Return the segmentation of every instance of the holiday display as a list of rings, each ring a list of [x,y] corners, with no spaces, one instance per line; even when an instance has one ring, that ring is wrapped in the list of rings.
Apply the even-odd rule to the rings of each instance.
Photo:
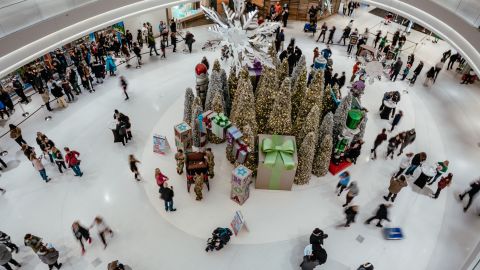
[[[294,184],[301,185],[308,184],[310,180],[311,176],[312,166],[315,153],[316,134],[313,132],[309,132],[306,136],[302,143],[298,153],[299,156],[298,161],[298,168],[295,175],[294,180]]]
[[[300,76],[301,72],[303,72],[303,69],[306,69],[306,60],[305,55],[302,54],[299,60],[293,69],[293,71],[290,77],[292,87],[296,82],[297,80]]]
[[[191,88],[187,88],[185,92],[184,109],[184,114],[183,121],[187,123],[191,123],[192,121],[191,116],[192,118],[192,105],[194,101],[195,97]]]
[[[230,127],[231,123],[228,118],[222,113],[218,113],[212,120],[212,132],[214,135],[222,140],[224,140],[226,132],[226,130]]]
[[[300,130],[296,136],[297,143],[297,147],[301,146],[303,142],[304,139],[308,133],[313,132],[315,136],[315,138],[317,138],[318,130],[320,123],[320,111],[317,105],[314,105],[310,112],[303,123]],[[310,146],[315,149],[317,140],[315,139],[313,144]]]
[[[298,165],[296,146],[295,137],[291,136],[271,135],[260,134],[258,137],[259,143],[259,154],[257,178],[256,177],[255,187],[259,189],[284,190],[291,190],[297,169],[297,163]]]
[[[191,127],[187,123],[183,122],[179,124],[174,126],[175,138],[175,143],[177,150],[182,149],[185,153],[188,149],[188,151],[192,149],[192,131]]]
[[[363,118],[360,123],[358,129],[359,127],[359,131],[358,134],[355,135],[354,138],[355,141],[359,140],[363,140],[364,135],[366,130],[366,124],[368,120],[367,114],[365,113],[363,113]]]
[[[236,162],[235,161],[235,156],[236,156],[233,151],[235,142],[240,139],[243,135],[241,131],[236,127],[235,126],[231,126],[231,127],[227,129],[227,133],[226,135],[227,139],[226,154],[227,159],[232,163]]]
[[[248,71],[245,67],[240,74],[238,85],[231,112],[230,121],[244,132],[242,128],[248,125],[251,129],[253,136],[256,136],[258,128],[254,109],[255,107],[255,99],[253,94],[253,90],[251,82],[248,76]],[[244,73],[242,76],[242,72]]]
[[[231,189],[231,194],[230,196],[232,200],[241,205],[243,205],[245,201],[249,198],[249,186],[252,181],[251,177],[252,175],[252,171],[242,165],[237,166],[232,172]]]
[[[237,160],[234,165],[237,166],[240,164],[244,164],[244,165],[255,173],[257,169],[256,156],[254,152],[255,142],[255,137],[251,128],[248,125],[243,127],[243,134],[242,138],[238,140],[236,145],[233,147],[236,149],[240,149],[238,150],[242,151],[242,149],[237,148],[237,145],[239,145],[243,143],[247,147],[242,146],[244,152],[246,152],[246,158],[245,162],[240,162]],[[236,158],[241,157],[243,157],[244,154],[242,152],[238,153],[238,151],[237,150],[238,156],[236,153]]]
[[[348,111],[350,110],[352,99],[352,95],[350,92],[341,102],[339,106],[335,112],[333,119],[334,119],[333,132],[333,145],[336,146],[338,142],[338,139],[342,132],[346,122],[347,116]]]
[[[320,127],[318,133],[316,150],[313,164],[312,168],[312,172],[314,175],[319,177],[327,174],[329,166],[333,148],[332,132],[333,126],[333,115],[330,111],[323,119]]]
[[[266,132],[267,124],[268,123],[272,108],[275,100],[279,94],[278,82],[275,70],[268,68],[265,68],[256,92],[256,97],[255,109],[256,117],[258,125],[258,132],[262,133]]]
[[[292,80],[292,95],[291,99],[292,107],[292,121],[295,123],[300,107],[302,101],[307,91],[307,73],[306,66],[299,71],[299,73],[298,78],[297,78],[294,83]]]
[[[322,102],[322,113],[321,117],[323,118],[324,116],[330,112],[334,112],[337,106],[336,103],[336,95],[334,91],[331,87],[329,83],[325,88],[324,91]],[[337,83],[335,87],[338,87]]]
[[[217,114],[209,109],[208,111],[201,113],[197,118],[199,129],[201,133],[207,133],[207,130],[211,129],[212,124],[211,119]]]
[[[210,117],[209,118],[210,124],[208,135],[208,140],[213,143],[217,144],[222,143],[225,141],[224,136],[217,136],[213,130],[213,120],[218,114],[224,115],[224,107],[223,98],[220,92],[215,92],[214,97],[212,103],[212,108],[215,114]]]
[[[246,2],[242,0],[233,0],[234,6],[234,12],[222,1],[222,5],[225,15],[224,17],[211,8],[201,5],[201,8],[204,12],[206,17],[216,23],[208,29],[217,35],[220,40],[218,43],[209,42],[208,46],[215,46],[215,48],[221,48],[227,46],[233,59],[228,59],[238,68],[246,65],[250,66],[254,59],[258,59],[263,63],[271,65],[270,60],[265,50],[274,38],[276,29],[280,27],[280,24],[276,22],[265,22],[260,25],[257,22],[258,9],[245,13]]]
[[[195,69],[196,75],[196,96],[199,97],[201,102],[202,108],[204,108],[206,99],[207,91],[209,83],[208,74],[208,70],[206,66],[202,63],[197,64],[197,65]]]
[[[226,104],[226,115],[230,117],[230,114],[232,109],[232,105],[235,94],[236,88],[237,90],[238,79],[235,66],[231,66],[227,82],[228,86],[229,95],[229,99]]]
[[[292,130],[291,111],[291,100],[290,79],[286,78],[283,82],[280,88],[280,93],[276,98],[273,105],[267,125],[266,129],[269,134],[284,135],[290,135]]]
[[[343,127],[342,132],[337,139],[337,143],[335,144],[334,155],[334,164],[341,163],[343,158],[343,154],[353,140],[356,135],[360,132],[359,125],[362,121],[364,115],[363,111],[358,110],[354,109],[348,110],[346,122],[340,123]]]
[[[191,122],[192,130],[192,138],[193,146],[198,147],[202,147],[202,139],[205,135],[204,134],[206,133],[202,132],[202,130],[204,123],[200,123],[198,119],[203,113],[202,106],[198,104],[194,101],[192,113],[192,124]]]
[[[190,152],[185,155],[187,186],[187,191],[190,192],[191,185],[195,183],[195,175],[204,175],[203,182],[207,183],[207,187],[209,190],[208,173],[208,165],[206,161],[205,154],[204,152]]]
[[[284,79],[289,76],[289,65],[287,59],[285,58],[282,62],[280,66],[276,68],[276,70],[278,81],[279,83],[283,82]]]
[[[221,75],[219,71],[215,70],[212,69],[212,73],[211,73],[206,96],[205,109],[206,110],[211,110],[212,108],[213,96],[214,98],[215,93],[219,93],[222,97],[222,106],[224,107],[222,83]],[[216,63],[219,61],[217,60],[214,62]]]

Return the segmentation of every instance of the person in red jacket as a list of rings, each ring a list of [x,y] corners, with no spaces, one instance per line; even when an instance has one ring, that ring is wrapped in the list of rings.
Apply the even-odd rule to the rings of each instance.
[[[432,196],[432,198],[437,199],[440,194],[441,190],[445,188],[450,185],[452,181],[453,175],[454,174],[450,173],[446,176],[441,178],[441,179],[438,183],[437,191]]]
[[[74,171],[76,177],[77,176],[83,176],[83,172],[81,171],[79,166],[80,162],[81,161],[77,158],[80,154],[79,152],[72,150],[71,150],[67,147],[64,148],[64,149],[67,154],[65,156],[65,160],[70,168]]]
[[[353,67],[352,72],[352,76],[350,82],[353,82],[356,76],[356,74],[360,69],[361,62],[356,62],[354,66]]]
[[[156,182],[159,187],[159,193],[162,193],[162,191],[164,187],[164,183],[170,179],[162,173],[159,168],[156,168],[155,171],[155,176]]]

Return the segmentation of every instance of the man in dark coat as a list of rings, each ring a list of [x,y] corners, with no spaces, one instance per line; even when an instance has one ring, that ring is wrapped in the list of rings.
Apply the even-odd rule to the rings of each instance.
[[[370,224],[370,222],[376,219],[378,219],[377,227],[382,227],[384,226],[380,223],[384,220],[386,220],[390,222],[390,220],[388,217],[388,208],[390,205],[381,204],[378,209],[375,215],[367,220],[365,223],[366,224]]]
[[[415,82],[418,76],[421,72],[423,68],[424,64],[423,61],[420,61],[420,62],[415,69],[413,73],[414,73],[411,79],[410,78],[410,83],[413,85]]]
[[[15,78],[12,83],[12,85],[16,94],[18,95],[21,100],[20,101],[20,102],[28,104],[29,102],[29,101],[25,94],[23,90],[23,86],[21,82],[17,79]]]
[[[400,57],[399,57],[397,61],[394,63],[393,67],[393,71],[390,77],[390,80],[395,81],[403,65],[403,63]]]

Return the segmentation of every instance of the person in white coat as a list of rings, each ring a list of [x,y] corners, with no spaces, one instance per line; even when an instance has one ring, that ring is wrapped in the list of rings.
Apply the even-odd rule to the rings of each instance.
[[[104,248],[108,247],[107,246],[105,236],[107,233],[113,236],[113,232],[109,226],[105,223],[102,217],[98,216],[96,216],[90,228],[96,227],[97,229],[97,231],[101,240],[104,245]]]
[[[410,152],[411,153],[406,153],[404,157],[402,159],[400,163],[400,166],[398,172],[393,176],[396,178],[397,178],[408,168],[410,164],[414,154]]]

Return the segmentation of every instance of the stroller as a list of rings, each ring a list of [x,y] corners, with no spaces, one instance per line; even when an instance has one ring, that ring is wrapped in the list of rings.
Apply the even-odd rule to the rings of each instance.
[[[229,241],[232,234],[232,231],[228,228],[222,228],[218,227],[214,231],[213,230],[212,237],[207,240],[207,246],[205,250],[206,252],[210,251],[217,250],[217,251],[223,248]]]
[[[303,29],[305,33],[310,32],[312,32],[313,35],[315,35],[317,27],[317,24],[316,23],[310,24],[312,23],[305,23],[304,28],[305,29]]]

